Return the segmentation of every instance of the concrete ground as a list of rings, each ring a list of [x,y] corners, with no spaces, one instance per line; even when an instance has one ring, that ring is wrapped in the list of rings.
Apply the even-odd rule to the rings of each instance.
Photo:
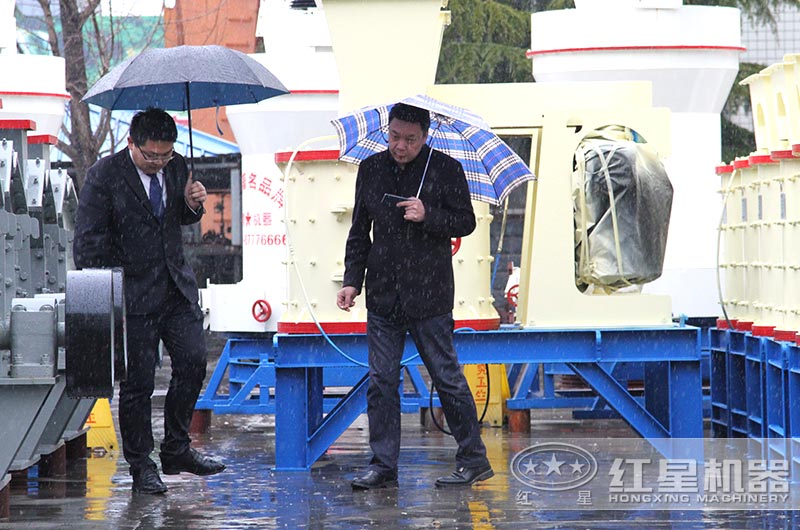
[[[611,510],[606,506],[576,506],[569,492],[551,493],[526,492],[511,471],[512,460],[525,448],[542,442],[581,438],[603,440],[613,447],[615,441],[636,436],[622,420],[573,420],[568,410],[548,410],[534,413],[530,434],[511,433],[501,428],[484,428],[483,435],[496,476],[471,488],[435,489],[434,480],[453,471],[454,441],[446,435],[422,427],[418,414],[405,414],[398,488],[353,492],[349,482],[369,462],[369,452],[366,416],[359,418],[312,469],[306,472],[274,472],[274,425],[272,416],[238,415],[214,416],[208,433],[193,436],[195,447],[226,462],[228,470],[212,477],[162,476],[170,491],[164,496],[132,495],[127,465],[119,454],[69,460],[66,476],[39,479],[35,466],[25,479],[12,482],[9,519],[0,519],[0,529],[74,529],[165,530],[309,528],[314,529],[408,528],[496,529],[562,528],[567,529],[739,529],[797,528],[798,516],[786,510],[684,510],[673,504],[671,510]],[[163,434],[160,392],[154,412],[155,433]],[[159,388],[166,388],[167,368],[161,370]]]

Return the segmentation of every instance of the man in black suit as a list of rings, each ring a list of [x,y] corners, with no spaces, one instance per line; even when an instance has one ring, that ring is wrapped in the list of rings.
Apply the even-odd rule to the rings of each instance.
[[[437,389],[447,421],[458,444],[455,472],[436,481],[437,486],[469,485],[494,476],[481,437],[474,400],[459,365],[452,341],[454,286],[450,238],[466,236],[475,229],[476,223],[464,170],[458,161],[425,145],[431,116],[427,110],[399,103],[390,110],[388,150],[363,160],[358,171],[352,225],[347,239],[343,287],[337,294],[337,306],[346,311],[352,307],[366,277],[367,335],[369,354],[368,414],[372,459],[366,473],[352,481],[353,489],[369,489],[396,485],[401,432],[399,391],[401,364],[406,332],[410,333]],[[384,199],[386,193],[408,198],[396,203]]]
[[[90,168],[81,191],[74,238],[74,260],[79,268],[123,267],[125,286],[128,361],[126,378],[120,382],[119,419],[123,451],[133,477],[133,492],[159,494],[167,490],[150,455],[154,448],[151,417],[151,400],[160,339],[171,356],[172,376],[164,407],[165,436],[160,448],[162,471],[166,474],[190,473],[207,476],[221,471],[226,467],[216,460],[203,456],[190,447],[189,427],[194,407],[206,373],[206,349],[195,277],[183,254],[181,225],[197,223],[204,213],[203,204],[207,196],[203,183],[192,180],[183,157],[173,151],[177,131],[173,118],[163,110],[150,108],[137,114],[132,118],[127,148],[101,159]]]

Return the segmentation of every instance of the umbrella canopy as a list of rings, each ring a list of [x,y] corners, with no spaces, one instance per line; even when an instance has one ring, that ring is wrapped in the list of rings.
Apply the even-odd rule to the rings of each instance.
[[[287,89],[267,68],[243,53],[222,46],[210,45],[206,46],[182,46],[170,48],[151,48],[117,66],[95,84],[83,97],[84,102],[115,110],[137,110],[153,107],[176,111],[258,102],[271,97],[287,93]]]
[[[182,46],[170,48],[151,48],[117,66],[99,80],[83,97],[84,102],[113,110],[137,110],[152,107],[176,111],[258,102],[268,98],[288,93],[286,87],[264,66],[241,52],[217,45],[202,46]],[[189,123],[190,146],[192,142],[191,127],[191,112],[188,113]]]
[[[450,155],[461,163],[468,181],[471,197],[475,200],[497,205],[503,201],[513,189],[524,182],[535,180],[533,173],[517,154],[493,132],[482,118],[468,110],[445,103],[424,95],[420,95],[404,99],[400,102],[428,110],[431,114],[431,123],[427,142],[429,146]],[[388,148],[388,123],[390,111],[394,104],[388,104],[364,108],[350,115],[332,121],[338,135],[340,147],[340,160],[358,164],[368,157]]]

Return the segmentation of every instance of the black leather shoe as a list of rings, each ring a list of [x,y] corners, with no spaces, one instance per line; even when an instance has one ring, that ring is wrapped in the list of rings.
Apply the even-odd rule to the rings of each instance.
[[[154,464],[152,465],[145,465],[140,468],[131,470],[133,481],[132,492],[137,493],[155,495],[167,492],[167,487],[162,481]]]
[[[361,490],[383,488],[392,486],[396,487],[398,485],[397,478],[385,475],[373,470],[369,470],[363,475],[355,479],[351,482],[351,485],[354,490]]]
[[[175,475],[182,472],[186,472],[201,476],[204,476],[216,474],[224,470],[226,466],[217,460],[202,455],[195,450],[191,448],[178,457],[169,457],[161,456],[162,472],[167,475]]]
[[[476,482],[485,480],[491,478],[494,474],[490,464],[484,466],[472,468],[460,467],[449,476],[438,478],[435,483],[437,487],[460,486],[472,485]]]

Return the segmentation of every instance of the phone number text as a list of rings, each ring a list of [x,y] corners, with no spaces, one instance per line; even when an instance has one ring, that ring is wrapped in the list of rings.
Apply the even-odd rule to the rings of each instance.
[[[244,237],[244,245],[274,246],[286,246],[286,234],[269,234],[246,234]]]

